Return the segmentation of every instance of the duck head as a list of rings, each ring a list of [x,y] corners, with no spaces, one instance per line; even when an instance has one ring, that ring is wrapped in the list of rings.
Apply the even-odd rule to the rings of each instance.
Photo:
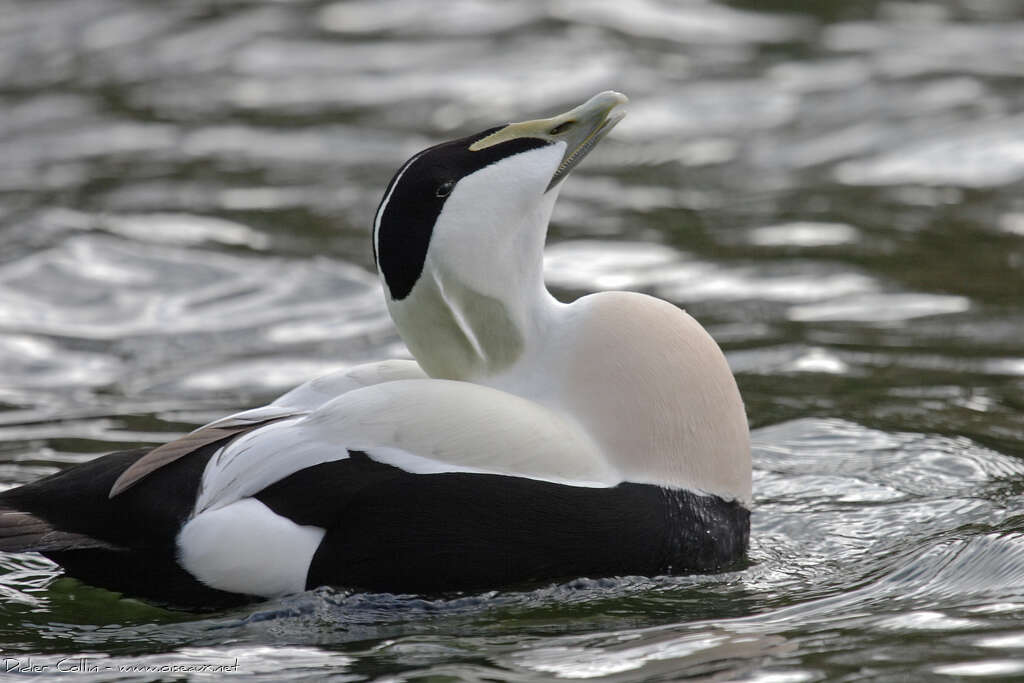
[[[625,115],[619,108],[627,99],[624,95],[606,90],[570,111],[553,117],[505,125],[431,147],[415,155],[398,170],[384,194],[374,219],[373,246],[390,313],[408,347],[429,376],[474,381],[500,372],[520,358],[535,326],[543,323],[543,309],[553,301],[542,283],[543,247],[552,210],[564,178]]]

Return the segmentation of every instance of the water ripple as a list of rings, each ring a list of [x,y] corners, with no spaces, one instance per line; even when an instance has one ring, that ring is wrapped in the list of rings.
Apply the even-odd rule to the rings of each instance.
[[[1022,294],[1024,11],[1013,2],[956,1],[787,3],[560,0],[544,3],[356,1],[135,3],[124,0],[12,0],[0,8],[0,487],[25,482],[114,448],[159,442],[232,410],[261,403],[315,373],[379,357],[408,355],[386,314],[366,236],[376,204],[395,167],[428,144],[503,122],[556,112],[606,88],[629,93],[631,113],[566,184],[552,226],[545,272],[563,299],[610,287],[650,292],[686,307],[724,346],[754,425],[756,498],[749,566],[710,576],[599,579],[455,596],[387,596],[323,589],[230,612],[197,615],[165,611],[66,579],[54,565],[30,554],[0,556],[0,639],[5,657],[31,654],[42,665],[85,652],[104,665],[180,665],[238,659],[242,672],[272,680],[453,679],[531,681],[588,677],[619,681],[707,678],[748,681],[1006,679],[1021,674],[1024,363]]]
[[[158,252],[143,246],[108,238],[80,236],[65,240],[60,246],[0,267],[0,279],[7,292],[0,308],[0,325],[29,332],[93,339],[108,339],[158,333],[162,335],[235,330],[266,326],[282,320],[325,313],[337,314],[339,308],[347,308],[355,315],[368,306],[379,309],[376,280],[363,270],[342,263],[289,263],[282,261],[255,261],[223,254],[161,248]],[[236,238],[247,234],[244,228],[200,219],[187,223],[194,234],[231,234]],[[131,218],[109,221],[115,231],[136,230]],[[161,216],[155,217],[153,228],[159,237]],[[346,298],[351,306],[338,306]]]

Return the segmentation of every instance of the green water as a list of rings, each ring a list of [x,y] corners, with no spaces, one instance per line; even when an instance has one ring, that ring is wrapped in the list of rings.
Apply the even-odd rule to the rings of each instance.
[[[630,115],[566,182],[554,219],[546,266],[550,285],[563,298],[612,287],[650,292],[687,308],[720,341],[737,376],[754,431],[755,506],[749,568],[716,576],[591,580],[448,598],[354,594],[325,589],[235,611],[195,614],[165,611],[63,578],[58,568],[33,554],[0,556],[0,675],[30,672],[73,680],[174,680],[231,673],[270,680],[746,680],[750,681],[1010,679],[1024,674],[1024,42],[1024,7],[1008,0],[777,2],[371,2],[151,2],[11,0],[0,4],[0,483],[16,485],[118,447],[157,443],[231,411],[261,403],[315,374],[353,363],[407,354],[391,326],[372,269],[367,225],[396,166],[427,144],[499,123],[559,112],[605,88],[631,96]]]

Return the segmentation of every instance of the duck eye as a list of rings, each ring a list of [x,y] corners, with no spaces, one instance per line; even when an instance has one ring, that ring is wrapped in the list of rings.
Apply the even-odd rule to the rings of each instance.
[[[573,125],[574,121],[566,121],[554,127],[547,132],[551,135],[557,135],[565,131]]]
[[[446,181],[437,188],[435,193],[437,197],[444,197],[448,196],[451,192],[454,186],[454,181]]]

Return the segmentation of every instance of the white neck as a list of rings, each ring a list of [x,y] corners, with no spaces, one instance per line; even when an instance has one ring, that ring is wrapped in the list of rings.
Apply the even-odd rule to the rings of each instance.
[[[438,223],[464,226],[482,224],[478,230],[464,227],[457,232],[440,231],[433,236],[422,274],[408,297],[400,301],[388,300],[389,310],[403,339],[424,370],[432,377],[486,383],[487,379],[503,373],[518,362],[547,322],[547,311],[559,305],[546,289],[543,279],[543,251],[549,219],[559,190],[554,187],[533,209],[518,217],[518,224],[497,226],[486,225],[487,208],[449,201]]]

